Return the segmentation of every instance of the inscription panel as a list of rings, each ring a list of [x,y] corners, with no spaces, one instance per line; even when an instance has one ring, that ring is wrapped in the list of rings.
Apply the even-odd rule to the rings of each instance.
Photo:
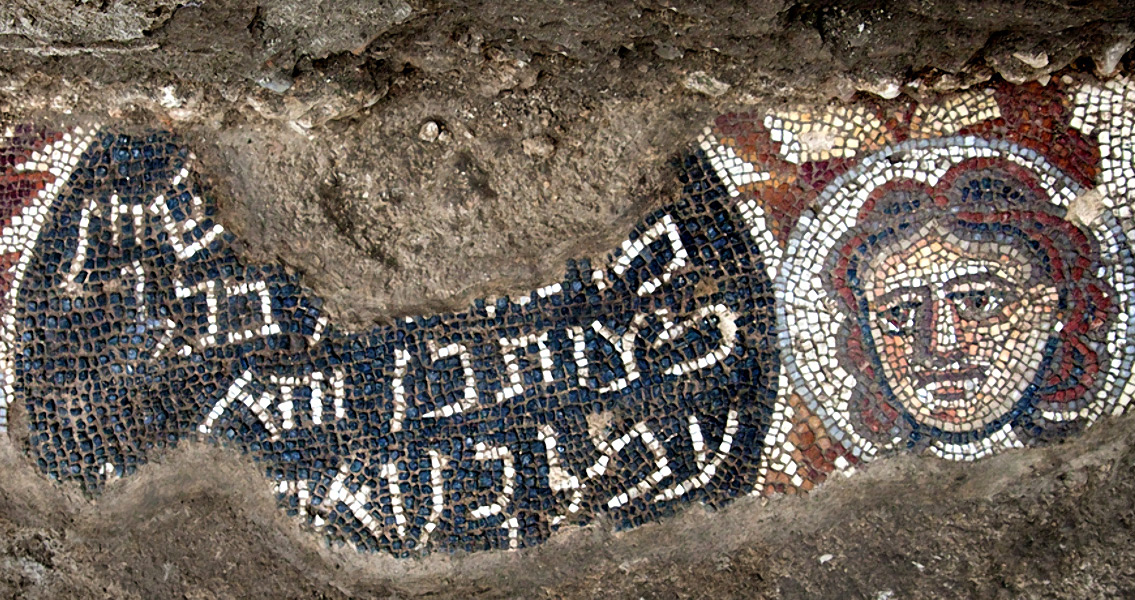
[[[691,158],[689,190],[683,202],[651,213],[623,246],[604,261],[570,262],[563,281],[523,297],[479,301],[462,313],[420,317],[358,333],[338,332],[324,317],[319,300],[279,267],[242,265],[190,170],[192,156],[167,134],[131,135],[88,133],[63,193],[51,202],[36,239],[12,314],[21,333],[13,356],[12,389],[26,404],[32,454],[49,475],[97,490],[111,477],[132,473],[154,450],[198,435],[237,446],[260,461],[282,504],[333,539],[401,554],[429,546],[470,549],[518,547],[538,542],[562,525],[584,523],[605,512],[626,525],[653,518],[690,499],[719,504],[752,488],[777,382],[771,281],[700,158]]]

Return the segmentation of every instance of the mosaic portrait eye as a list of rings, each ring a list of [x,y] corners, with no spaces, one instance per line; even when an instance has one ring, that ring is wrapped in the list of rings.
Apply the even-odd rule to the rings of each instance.
[[[1010,293],[992,288],[946,293],[946,298],[952,302],[960,318],[971,321],[981,321],[996,317],[1006,305],[1011,304],[1014,300]]]
[[[884,333],[891,335],[905,335],[913,331],[917,314],[923,303],[917,300],[905,300],[879,311],[879,316],[885,325]]]

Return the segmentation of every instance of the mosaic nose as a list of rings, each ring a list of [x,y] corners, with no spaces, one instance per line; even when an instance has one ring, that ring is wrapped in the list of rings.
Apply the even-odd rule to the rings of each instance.
[[[958,310],[953,303],[941,296],[941,294],[937,294],[929,301],[928,324],[922,331],[922,344],[925,348],[924,355],[932,362],[951,362],[957,359],[960,348],[958,333],[961,324]]]

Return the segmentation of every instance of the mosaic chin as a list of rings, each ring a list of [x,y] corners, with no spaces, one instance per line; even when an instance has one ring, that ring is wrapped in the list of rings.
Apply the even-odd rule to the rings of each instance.
[[[539,543],[564,526],[588,524],[602,515],[627,528],[671,513],[692,502],[721,507],[739,495],[801,492],[883,451],[924,450],[944,458],[970,461],[1003,449],[1061,439],[1127,406],[1134,351],[1128,323],[1135,323],[1135,258],[1131,246],[1133,88],[1125,82],[1078,83],[1070,78],[1047,87],[1002,85],[948,96],[932,103],[870,102],[797,110],[771,109],[724,115],[674,164],[681,200],[649,213],[609,255],[569,261],[560,280],[520,297],[481,299],[459,313],[420,316],[362,332],[341,331],[324,315],[319,298],[278,265],[245,265],[193,170],[193,155],[169,132],[130,134],[90,127],[67,132],[10,126],[0,155],[2,330],[3,422],[28,431],[25,451],[45,474],[96,494],[111,481],[131,474],[163,448],[198,439],[225,444],[253,456],[283,509],[331,541],[408,557],[433,549],[512,549]]]

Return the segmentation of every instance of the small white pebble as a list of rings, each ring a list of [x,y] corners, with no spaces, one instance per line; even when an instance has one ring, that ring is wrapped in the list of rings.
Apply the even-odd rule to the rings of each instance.
[[[431,120],[432,121],[426,121],[421,127],[419,131],[419,137],[422,141],[433,142],[439,138],[440,132],[439,124]]]

